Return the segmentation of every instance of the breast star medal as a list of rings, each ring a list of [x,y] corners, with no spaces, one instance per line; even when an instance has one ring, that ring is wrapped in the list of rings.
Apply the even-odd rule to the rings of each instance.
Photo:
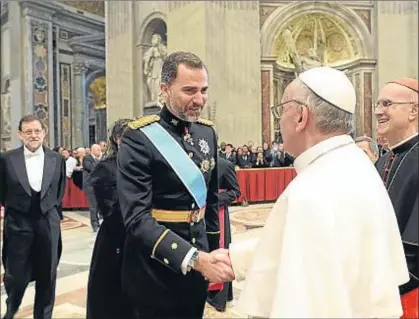
[[[207,141],[203,139],[199,139],[198,144],[200,148],[200,150],[204,155],[208,155],[210,150],[210,148]]]

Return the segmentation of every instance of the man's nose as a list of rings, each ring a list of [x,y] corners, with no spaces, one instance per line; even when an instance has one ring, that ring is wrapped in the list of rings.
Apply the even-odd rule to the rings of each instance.
[[[383,113],[383,111],[382,107],[378,106],[379,107],[375,107],[374,112],[374,113],[376,116],[384,114]]]
[[[195,94],[193,99],[193,103],[198,105],[202,105],[205,104],[206,98],[206,94],[204,94],[200,92],[199,92]]]

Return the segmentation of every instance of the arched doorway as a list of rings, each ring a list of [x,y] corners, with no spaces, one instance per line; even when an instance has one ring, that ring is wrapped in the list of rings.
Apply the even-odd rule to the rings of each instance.
[[[141,115],[155,113],[156,105],[160,105],[159,92],[160,80],[162,61],[167,55],[167,25],[165,21],[165,16],[161,13],[155,12],[145,19],[140,32],[139,40],[137,46],[137,67],[136,78],[139,88],[136,98],[142,108],[136,111],[136,115]]]
[[[262,71],[270,70],[269,76],[262,73],[262,81],[268,81],[271,89],[269,99],[265,97],[265,104],[269,101],[270,106],[278,104],[281,100],[284,89],[295,77],[299,71],[318,65],[326,65],[345,71],[354,85],[357,95],[356,120],[356,135],[372,134],[372,95],[376,61],[373,54],[373,43],[372,38],[365,24],[354,11],[340,4],[320,2],[299,2],[277,9],[265,22],[262,28]],[[279,130],[279,123],[271,117],[271,136],[275,139],[280,139]],[[263,109],[267,110],[269,105],[263,105]],[[291,58],[297,54],[296,62]]]

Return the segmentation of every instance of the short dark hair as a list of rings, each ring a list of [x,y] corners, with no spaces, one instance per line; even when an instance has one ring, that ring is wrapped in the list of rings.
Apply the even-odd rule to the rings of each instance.
[[[30,115],[32,114],[23,116],[19,122],[18,129],[20,132],[22,129],[22,127],[23,123],[27,123],[35,121],[38,121],[40,124],[43,130],[46,130],[46,128],[44,124],[40,119],[40,118],[35,115]]]
[[[200,58],[196,55],[190,52],[181,51],[177,51],[172,53],[166,57],[163,63],[161,75],[161,82],[167,85],[171,85],[177,77],[178,67],[182,64],[189,68],[194,69],[200,69],[204,68],[207,70],[206,66]]]

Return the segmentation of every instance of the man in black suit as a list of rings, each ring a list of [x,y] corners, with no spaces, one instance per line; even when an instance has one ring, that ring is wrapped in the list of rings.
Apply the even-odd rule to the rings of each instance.
[[[39,319],[51,318],[55,299],[55,289],[57,269],[61,252],[61,243],[60,220],[62,216],[61,202],[65,189],[65,163],[62,156],[42,146],[45,135],[45,129],[42,123],[36,116],[29,115],[22,118],[19,123],[18,134],[24,146],[0,155],[0,202],[5,208],[2,259],[5,271],[4,280],[5,289],[8,297],[6,301],[7,307],[5,318],[10,319],[14,317],[21,303],[26,288],[30,281],[35,281],[35,291],[34,318]]]
[[[235,167],[231,162],[221,157],[218,158],[218,174],[219,190],[218,199],[220,210],[220,229],[223,229],[223,240],[223,248],[228,248],[232,240],[230,221],[228,206],[239,198],[241,195],[240,187],[237,178]],[[220,312],[226,312],[226,303],[233,300],[233,291],[232,282],[225,282],[222,290],[218,291],[209,291],[207,302]],[[221,215],[221,210],[223,210],[223,219]]]
[[[93,188],[90,184],[90,175],[93,170],[102,157],[102,153],[101,146],[97,144],[93,144],[91,147],[91,153],[83,158],[83,189],[87,197],[89,204],[89,208],[91,224],[94,233],[98,231],[99,225],[99,212],[97,203],[96,198],[94,194]]]

